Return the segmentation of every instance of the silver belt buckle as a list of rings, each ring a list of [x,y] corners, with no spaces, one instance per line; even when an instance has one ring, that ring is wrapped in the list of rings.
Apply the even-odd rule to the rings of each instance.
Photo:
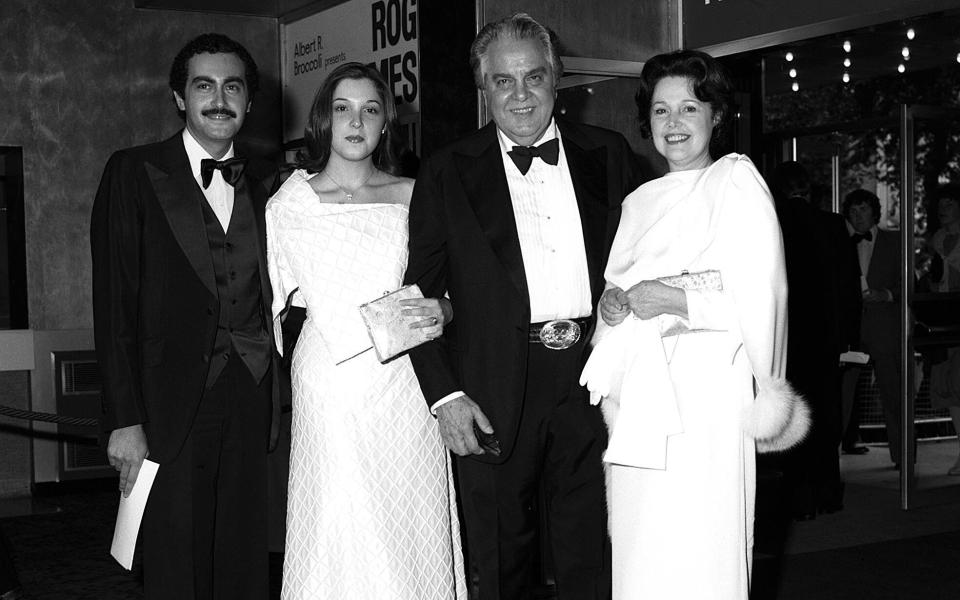
[[[555,350],[560,350],[569,348],[578,342],[581,336],[581,329],[578,323],[574,321],[566,319],[559,319],[549,321],[544,324],[539,332],[539,338],[545,347]]]

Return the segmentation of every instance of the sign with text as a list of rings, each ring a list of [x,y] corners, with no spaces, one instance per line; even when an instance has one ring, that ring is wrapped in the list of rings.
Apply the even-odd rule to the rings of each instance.
[[[282,72],[284,96],[284,143],[302,139],[310,108],[317,90],[327,75],[338,66],[348,62],[359,62],[376,66],[393,92],[403,133],[410,148],[419,154],[420,111],[419,90],[419,60],[417,0],[350,0],[333,7],[284,25],[282,32]]]

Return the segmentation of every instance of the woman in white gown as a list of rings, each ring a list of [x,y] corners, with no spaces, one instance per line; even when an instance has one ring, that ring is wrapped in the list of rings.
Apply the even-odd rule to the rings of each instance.
[[[407,260],[407,215],[413,180],[396,176],[399,137],[392,94],[374,68],[351,62],[334,70],[319,89],[310,113],[300,165],[267,206],[268,261],[275,298],[272,314],[279,318],[287,302],[306,307],[306,318],[292,360],[293,414],[286,544],[282,594],[283,599],[445,600],[466,598],[458,522],[447,454],[406,355],[380,365],[373,351],[357,306],[400,287]],[[445,318],[436,299],[413,300],[405,310],[413,326],[424,328],[431,337],[439,336]]]
[[[784,379],[787,292],[780,231],[769,191],[747,156],[729,154],[715,161],[709,151],[729,119],[732,87],[717,62],[704,53],[684,51],[652,58],[644,67],[637,99],[642,125],[669,166],[667,175],[644,184],[624,200],[620,226],[611,250],[594,349],[582,376],[595,401],[604,396],[602,408],[612,433],[606,454],[615,600],[735,600],[748,598],[752,550],[756,446],[796,443],[803,436],[805,405],[793,395]],[[669,286],[656,278],[690,273]]]

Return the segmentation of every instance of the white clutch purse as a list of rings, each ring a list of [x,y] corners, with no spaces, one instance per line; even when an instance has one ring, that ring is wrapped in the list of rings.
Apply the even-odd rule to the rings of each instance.
[[[720,270],[705,270],[691,273],[686,270],[677,275],[656,278],[661,283],[686,290],[701,290],[722,291],[723,287]],[[704,330],[689,329],[682,318],[671,315],[661,315],[659,322],[662,337],[698,332]]]
[[[687,271],[683,271],[677,275],[656,278],[658,281],[672,287],[676,287],[688,290],[709,290],[722,291],[723,288],[720,270],[705,270],[691,273]]]
[[[410,320],[401,315],[402,306],[399,301],[412,298],[423,298],[423,294],[415,283],[400,288],[381,297],[358,306],[379,362],[384,363],[404,352],[428,340],[422,328],[413,329],[409,327]]]

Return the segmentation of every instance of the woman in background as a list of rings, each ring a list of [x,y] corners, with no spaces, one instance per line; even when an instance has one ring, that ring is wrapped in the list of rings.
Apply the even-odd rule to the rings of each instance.
[[[287,299],[306,308],[306,317],[292,361],[293,415],[287,529],[282,595],[283,599],[324,599],[443,600],[466,598],[458,523],[448,457],[406,355],[381,365],[374,354],[357,306],[400,287],[407,260],[407,217],[413,181],[396,175],[400,143],[392,94],[375,68],[351,62],[332,71],[319,89],[311,109],[300,165],[267,205],[268,260],[275,297],[273,316],[281,316]],[[445,319],[437,300],[410,301],[405,311],[412,325],[438,337]]]
[[[945,186],[939,190],[937,208],[940,226],[931,238],[931,246],[943,262],[942,275],[934,291],[955,293],[960,292],[960,186]],[[948,408],[955,431],[960,433],[960,347],[953,346],[946,349],[946,360],[931,366],[930,393],[933,408]],[[948,471],[949,475],[960,476],[960,455]]]
[[[608,463],[610,524],[613,555],[613,595],[616,600],[644,598],[706,600],[747,599],[750,585],[755,485],[755,451],[757,444],[789,446],[803,436],[802,405],[784,379],[787,293],[782,241],[771,195],[748,157],[731,153],[714,161],[710,146],[716,147],[731,118],[732,85],[718,62],[701,52],[684,51],[653,57],[643,68],[637,100],[643,134],[649,135],[670,169],[664,177],[646,183],[627,197],[606,271],[607,289],[601,299],[596,345],[582,376],[594,399],[601,397],[611,436],[604,460]],[[690,273],[666,285],[657,278]]]

